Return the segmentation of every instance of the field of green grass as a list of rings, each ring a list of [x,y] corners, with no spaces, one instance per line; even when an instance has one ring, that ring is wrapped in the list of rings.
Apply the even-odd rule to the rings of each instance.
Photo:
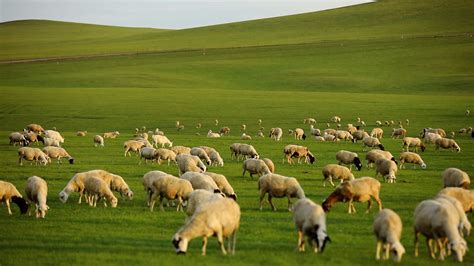
[[[279,174],[296,177],[309,198],[320,204],[334,189],[322,186],[322,166],[336,162],[335,153],[344,148],[365,155],[360,143],[321,143],[310,138],[298,142],[286,133],[288,129],[303,128],[309,133],[309,126],[302,123],[305,117],[314,117],[318,122],[316,127],[324,129],[333,115],[342,116],[342,128],[360,117],[366,122],[368,132],[375,126],[375,120],[411,121],[406,127],[409,136],[417,136],[423,127],[442,127],[448,132],[473,125],[473,116],[465,116],[466,109],[474,110],[473,41],[468,33],[472,28],[472,20],[466,14],[473,4],[468,1],[382,1],[376,3],[329,11],[272,19],[176,31],[116,28],[32,21],[0,24],[1,49],[0,60],[139,51],[149,49],[160,53],[16,64],[0,64],[0,165],[0,179],[12,182],[23,194],[27,177],[34,175],[43,177],[49,184],[48,204],[51,208],[43,221],[20,214],[15,204],[9,217],[5,205],[0,205],[0,265],[75,264],[149,264],[172,265],[182,264],[281,265],[307,264],[348,265],[375,265],[375,240],[371,228],[376,209],[364,215],[366,204],[355,203],[358,213],[349,216],[346,204],[338,203],[327,215],[328,233],[332,240],[323,254],[296,253],[296,236],[291,213],[286,210],[286,199],[274,199],[278,210],[274,213],[267,204],[262,212],[258,210],[257,178],[241,177],[241,163],[230,158],[229,145],[240,141],[240,124],[247,124],[246,133],[255,137],[250,142],[263,157],[272,158]],[[143,126],[150,130],[161,128],[175,145],[215,147],[226,161],[224,167],[210,167],[209,171],[224,174],[235,189],[242,212],[235,256],[223,256],[214,238],[210,239],[206,258],[200,255],[201,239],[192,240],[186,256],[177,256],[171,243],[172,236],[184,223],[185,214],[167,208],[165,212],[147,210],[141,179],[147,171],[158,170],[177,175],[176,165],[138,164],[138,157],[123,157],[123,142],[133,137],[134,129]],[[414,257],[412,219],[414,209],[420,201],[434,196],[442,186],[440,174],[446,167],[458,167],[474,175],[474,138],[457,134],[455,138],[463,151],[457,153],[445,150],[435,151],[432,145],[421,155],[429,167],[425,170],[409,167],[398,172],[396,184],[382,184],[381,198],[384,206],[398,211],[404,224],[402,241],[407,251],[402,263],[410,265],[455,264],[451,257],[440,263],[429,258],[423,239],[420,248],[420,257]],[[78,194],[73,194],[65,205],[60,202],[57,195],[76,172],[103,169],[122,175],[136,195],[132,201],[119,198],[118,208],[91,207],[77,204]],[[17,147],[8,145],[8,134],[23,129],[29,123],[38,123],[49,129],[55,126],[66,138],[64,146],[77,161],[74,165],[53,163],[47,166],[18,165]],[[318,159],[314,165],[282,163],[283,147],[288,144],[306,145]],[[285,132],[282,142],[256,138],[260,118],[267,134],[271,127],[282,127]],[[390,139],[391,127],[384,127],[383,145],[397,157],[401,150],[401,139]],[[60,32],[49,37],[58,47],[51,47],[39,36],[29,38],[44,23]],[[104,148],[93,148],[92,136],[114,130],[121,132],[117,139],[107,140]],[[208,130],[216,131],[222,126],[229,126],[232,134],[218,139],[209,139],[205,136]],[[466,238],[470,250],[464,258],[466,265],[474,264],[473,237]],[[84,33],[84,39],[78,40],[66,35],[70,26]],[[375,171],[365,167],[354,176],[373,176]],[[176,119],[185,125],[184,130],[178,132],[175,127]],[[77,130],[88,130],[87,137],[74,136]],[[321,21],[327,21],[326,32],[322,27],[311,31]],[[22,31],[6,30],[13,27],[23,27]],[[419,37],[401,39],[400,35]],[[105,35],[104,40],[98,40],[97,35]],[[472,214],[467,215],[474,222]]]

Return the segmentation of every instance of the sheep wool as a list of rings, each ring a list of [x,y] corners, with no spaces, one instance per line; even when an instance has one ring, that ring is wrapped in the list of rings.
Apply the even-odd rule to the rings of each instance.
[[[373,230],[376,237],[377,242],[376,251],[376,259],[380,261],[380,253],[382,250],[382,259],[387,260],[389,257],[390,252],[395,262],[400,262],[402,258],[403,254],[405,254],[405,249],[400,241],[403,226],[399,215],[390,209],[382,209],[377,215],[374,220],[373,226]]]
[[[303,198],[296,202],[293,209],[293,218],[298,234],[298,250],[301,252],[305,251],[304,236],[308,237],[308,242],[312,244],[312,249],[315,253],[324,251],[327,242],[331,242],[326,230],[326,215],[321,206],[307,198]]]
[[[35,204],[36,218],[45,218],[46,213],[49,209],[49,205],[48,207],[47,202],[48,187],[46,181],[40,177],[36,176],[32,176],[27,179],[27,184],[25,189],[25,193],[27,198],[30,202]]]

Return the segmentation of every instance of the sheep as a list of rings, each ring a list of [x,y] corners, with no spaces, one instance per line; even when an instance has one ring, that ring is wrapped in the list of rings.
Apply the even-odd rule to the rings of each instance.
[[[320,142],[325,142],[326,141],[324,137],[322,136],[314,136],[314,140]],[[329,135],[333,137],[335,136]]]
[[[212,130],[209,130],[207,134],[207,138],[219,138],[222,136],[218,133],[213,133]]]
[[[193,188],[194,189],[204,189],[210,191],[215,192],[220,190],[215,181],[209,176],[202,173],[194,172],[186,172],[179,177],[183,179],[190,181]]]
[[[10,206],[10,202],[11,202],[15,203],[20,209],[20,214],[24,214],[26,213],[28,209],[28,205],[26,201],[25,201],[20,193],[12,183],[0,180],[0,202],[5,202],[7,207],[8,214],[12,216],[12,212]]]
[[[83,137],[86,136],[88,132],[86,131],[77,131],[76,133],[76,137],[77,136]]]
[[[240,138],[240,139],[245,140],[252,140],[252,137],[251,136],[246,134],[247,133],[242,133],[241,137]]]
[[[393,161],[397,164],[397,162],[393,155],[388,151],[385,151],[375,149],[368,151],[366,154],[367,167],[370,168],[372,168],[373,162],[374,164],[377,159],[382,157]]]
[[[446,137],[446,133],[444,129],[440,128],[425,128],[420,132],[420,136],[423,138],[425,137],[427,133],[434,133],[440,135],[442,137]]]
[[[186,154],[190,155],[191,148],[190,147],[182,146],[174,146],[170,149],[177,155],[182,154]]]
[[[264,132],[260,130],[257,132],[257,137],[261,138],[265,138]]]
[[[335,186],[333,182],[333,179],[340,179],[341,183],[346,180],[354,180],[354,176],[348,168],[346,167],[335,164],[329,164],[325,166],[324,166],[322,170],[322,173],[324,177],[323,182],[323,187],[327,186],[326,185],[326,181],[329,180],[329,181],[333,187]]]
[[[46,212],[49,210],[49,206],[47,204],[47,197],[48,189],[46,181],[40,177],[36,176],[32,176],[27,179],[27,184],[25,190],[26,197],[30,202],[35,204],[36,208],[35,209],[36,214],[36,218],[45,218]]]
[[[161,148],[164,148],[166,144],[168,147],[172,147],[173,145],[173,144],[166,136],[160,135],[152,135],[153,142],[153,146],[157,148],[158,148],[158,145],[161,145]]]
[[[176,157],[177,155],[171,150],[163,148],[159,148],[155,150],[155,157],[157,160],[160,165],[162,160],[167,160],[169,166],[171,161],[175,163],[178,161],[176,161]]]
[[[110,138],[114,139],[121,134],[117,131],[112,131],[114,132],[106,132],[102,134],[103,138]]]
[[[211,161],[211,165],[216,166],[224,167],[224,162],[222,158],[219,153],[215,150],[213,150],[209,153],[209,157]]]
[[[283,132],[284,131],[280,128],[278,127],[276,128],[271,128],[270,131],[269,137],[275,140],[275,141],[279,141],[282,140]]]
[[[424,135],[423,140],[425,144],[436,144],[436,142],[437,140],[442,138],[441,135],[440,135],[436,133],[428,132]]]
[[[382,124],[382,122],[378,120],[376,121],[375,122],[376,126],[381,126]]]
[[[29,161],[35,161],[35,165],[39,164],[44,165],[45,165],[51,162],[51,160],[48,155],[47,155],[41,150],[38,148],[22,147],[18,149],[19,163],[21,165],[23,165],[23,159]]]
[[[394,128],[392,129],[392,133],[391,137],[393,138],[397,138],[397,140],[400,136],[405,137],[407,133],[406,129],[402,128]]]
[[[110,182],[108,178],[101,177],[110,185],[110,189],[113,191],[120,193],[121,196],[125,196],[130,200],[134,199],[133,198],[134,193],[133,192],[123,178],[119,175],[109,173],[111,177],[111,178]]]
[[[321,130],[317,128],[314,128],[314,125],[312,124],[311,123],[310,128],[311,135],[316,136],[321,136]]]
[[[134,137],[140,138],[143,139],[148,140],[148,133],[144,132],[139,133],[135,134],[134,133]]]
[[[415,168],[416,163],[417,164],[421,166],[421,168],[425,169],[426,167],[426,165],[422,159],[421,156],[416,153],[410,152],[402,152],[400,155],[400,159],[399,157],[400,163],[399,167],[401,170],[403,166],[404,168],[404,163],[410,163],[414,164],[413,168]]]
[[[274,173],[275,172],[275,168],[274,164],[272,160],[268,158],[262,158],[262,159],[265,163],[269,169],[271,173]]]
[[[304,236],[307,236],[308,240],[311,244],[312,248],[315,253],[324,251],[327,242],[331,241],[326,231],[326,215],[321,206],[315,203],[311,200],[307,198],[303,198],[296,202],[293,209],[293,219],[298,235],[298,245],[297,247],[300,252],[303,252],[305,248],[304,241]]]
[[[242,124],[241,126],[241,130],[244,131],[246,130],[246,124]]]
[[[323,132],[324,135],[328,134],[331,135],[335,136],[336,135],[336,131],[335,129],[327,128],[329,129],[325,129]]]
[[[344,140],[349,141],[347,140],[354,142],[354,138],[353,137],[349,131],[341,130],[336,130],[335,135],[336,139],[339,140]]]
[[[294,133],[293,129],[288,129],[288,134],[290,135],[294,135]]]
[[[206,203],[215,200],[224,198],[224,195],[221,193],[216,193],[201,189],[197,189],[195,190],[194,190],[190,193],[189,194],[186,211],[187,218],[186,219],[186,223],[190,219],[197,209]]]
[[[446,138],[440,138],[435,141],[436,146],[436,150],[439,150],[440,147],[444,149],[452,149],[453,151],[455,150],[460,153],[461,149],[455,140]]]
[[[333,116],[331,119],[332,122],[336,123],[340,123],[341,122],[341,118],[338,116]]]
[[[473,212],[474,210],[474,191],[458,187],[446,187],[438,192],[437,196],[443,195],[450,196],[457,199],[461,204],[463,208],[464,212]]]
[[[28,146],[29,144],[29,142],[24,135],[18,132],[12,132],[9,136],[10,143],[8,144],[15,146],[16,146],[17,143],[20,146]]]
[[[240,207],[233,199],[218,199],[208,202],[197,209],[193,215],[187,223],[177,231],[173,238],[172,242],[178,254],[184,254],[187,252],[188,244],[192,239],[201,236],[203,236],[202,255],[206,255],[207,238],[214,235],[217,237],[221,250],[225,256],[228,252],[235,253],[236,236],[240,223]],[[226,250],[224,246],[224,238],[226,238],[229,237],[229,250]]]
[[[99,135],[95,135],[93,139],[93,142],[95,147],[99,146],[100,147],[104,147],[104,139],[103,137]]]
[[[157,159],[156,156],[156,149],[151,147],[144,147],[139,150],[139,164],[141,164],[142,159],[144,159],[146,164],[148,160],[151,160],[152,162]]]
[[[294,145],[290,144],[290,145],[285,146],[283,152],[285,156],[285,158],[289,164],[293,163],[292,158],[294,157],[298,158],[299,163],[301,158],[305,158],[305,162],[313,164],[316,160],[316,157],[310,152],[308,148],[304,146]]]
[[[373,128],[370,134],[371,137],[375,137],[376,138],[381,139],[383,138],[383,134],[384,132],[382,128]]]
[[[451,208],[455,209],[457,213],[459,216],[459,223],[458,228],[461,235],[462,236],[466,235],[467,236],[469,235],[472,228],[472,226],[467,217],[464,211],[463,205],[462,205],[460,201],[453,197],[446,195],[437,195],[434,199],[437,201],[445,203],[451,206]]]
[[[299,128],[296,128],[294,131],[294,136],[296,140],[302,140],[300,139],[305,140],[306,138],[306,136],[303,129]]]
[[[193,147],[190,152],[190,154],[198,157],[204,162],[208,165],[211,165],[211,161],[208,155],[204,149],[197,147]]]
[[[218,119],[215,119],[215,125],[216,127],[219,123]]]
[[[468,109],[466,109],[465,114],[467,116],[471,115],[470,114],[470,110]]]
[[[260,210],[264,209],[263,208],[264,195],[268,193],[268,200],[273,210],[273,211],[277,211],[272,201],[273,196],[277,198],[287,197],[288,201],[288,210],[291,211],[292,209],[292,205],[291,198],[295,197],[299,199],[305,198],[305,194],[302,188],[295,177],[288,177],[276,174],[271,173],[261,176],[258,181],[258,188],[260,192]]]
[[[237,155],[242,155],[243,158],[249,158],[247,157],[254,158],[259,158],[259,155],[253,146],[248,144],[239,144],[241,145],[237,145]]]
[[[303,123],[306,124],[312,125],[316,124],[316,119],[312,118],[304,118]]]
[[[233,159],[235,159],[233,158],[238,159],[239,155],[239,146],[243,144],[241,143],[234,143],[229,146],[231,153],[231,158]]]
[[[356,142],[359,140],[363,140],[363,138],[368,137],[369,137],[369,134],[363,130],[358,130],[352,133],[353,141]]]
[[[354,124],[347,124],[347,132],[348,132],[352,135],[354,132],[358,130],[358,128],[354,126],[352,125]]]
[[[26,126],[27,131],[33,132],[37,134],[41,134],[45,132],[45,131],[41,125],[37,124],[29,124],[28,126],[27,124],[27,128]]]
[[[443,171],[442,176],[442,177],[444,188],[449,187],[461,187],[465,189],[468,189],[470,185],[470,180],[469,175],[465,172],[457,168],[448,168]]]
[[[156,171],[151,171],[146,173],[143,177],[142,182],[144,189],[148,196],[147,201],[147,206],[150,206],[152,194],[153,194],[153,182],[161,176],[169,175],[167,173],[160,171],[154,170]]]
[[[414,147],[414,151],[417,152],[419,147],[423,153],[427,147],[422,143],[421,139],[417,138],[409,137],[404,137],[403,140],[403,147],[404,151],[406,149],[407,153],[409,151],[409,147]]]
[[[384,180],[388,182],[389,183],[395,183],[396,181],[396,174],[398,170],[398,168],[396,164],[391,160],[381,157],[382,158],[378,158],[375,162],[375,166],[376,172],[375,171],[375,176],[376,178],[378,174],[381,174]]]
[[[398,214],[392,210],[385,208],[378,213],[374,220],[373,226],[373,230],[376,237],[377,242],[376,251],[376,260],[380,260],[380,253],[383,245],[382,259],[387,260],[391,251],[392,255],[395,262],[400,262],[402,258],[403,254],[405,254],[405,249],[400,241],[403,225],[401,220]]]
[[[354,164],[358,171],[360,171],[362,167],[362,164],[359,158],[357,153],[352,152],[344,150],[341,150],[336,153],[336,160],[340,163],[338,164],[343,164],[350,165],[350,171],[352,168],[352,164]]]
[[[233,188],[230,184],[225,176],[223,175],[211,172],[205,172],[204,174],[211,177],[212,179],[216,184],[219,190],[227,196],[227,197],[232,198],[236,201],[237,197]]]
[[[48,138],[54,139],[61,143],[64,143],[64,139],[58,131],[52,130],[46,130],[44,131],[45,139]]]
[[[242,167],[243,170],[242,177],[244,177],[246,172],[249,172],[251,178],[252,177],[253,179],[253,174],[256,174],[260,176],[266,174],[272,173],[267,165],[264,160],[258,159],[248,159],[243,162]]]
[[[129,140],[124,142],[123,146],[125,150],[124,154],[125,158],[127,155],[131,156],[131,152],[133,152],[139,155],[140,150],[147,145],[142,141],[134,140]]]
[[[189,195],[193,190],[192,185],[189,180],[182,179],[171,175],[165,174],[167,175],[160,175],[153,180],[151,188],[152,194],[150,198],[150,211],[153,212],[154,205],[157,197],[159,197],[160,210],[164,212],[163,201],[163,197],[169,200],[178,199],[178,204],[176,212],[182,210],[183,202],[188,200]]]
[[[181,154],[176,156],[176,159],[178,167],[179,174],[180,176],[185,173],[189,171],[202,173],[206,171],[206,167],[199,158],[199,157],[191,155]]]
[[[59,147],[61,146],[59,141],[56,139],[51,138],[47,137],[45,137],[44,140],[44,146],[48,146]]]
[[[362,178],[355,179],[351,181],[346,181],[341,184],[323,201],[322,206],[325,212],[329,212],[329,211],[334,204],[338,202],[348,202],[348,213],[355,213],[356,211],[352,201],[364,202],[368,201],[368,207],[365,213],[368,213],[372,206],[372,197],[377,203],[380,211],[382,208],[382,202],[379,197],[381,185],[379,181],[371,177],[360,177]]]
[[[336,141],[336,137],[335,136],[331,134],[326,134],[326,132],[323,136],[323,139],[326,141],[332,141],[332,142]]]
[[[210,156],[211,152],[216,151],[214,148],[207,146],[196,146],[199,148],[203,149],[208,156]]]
[[[44,138],[41,136],[33,132],[24,132],[22,133],[26,140],[29,142],[28,145],[32,143],[36,143],[41,142],[44,144]]]
[[[384,146],[380,143],[379,139],[372,137],[365,137],[363,140],[363,150],[365,150],[365,147],[377,147],[381,150],[385,150]]]
[[[48,146],[43,148],[44,153],[50,157],[52,159],[57,159],[58,163],[61,163],[61,158],[67,158],[70,164],[74,164],[74,159],[71,155],[70,157],[69,153],[63,148],[51,146]]]
[[[196,129],[198,129],[202,127],[202,124],[201,123],[197,123],[196,125]]]
[[[90,206],[96,207],[97,202],[100,198],[104,198],[104,204],[107,208],[107,205],[105,199],[110,202],[112,208],[117,207],[118,200],[113,194],[108,183],[103,179],[99,177],[95,176],[90,176],[84,179],[84,191],[90,196],[88,201]]]
[[[415,256],[418,256],[419,236],[421,233],[426,237],[427,241],[426,241],[431,258],[435,258],[434,250],[431,244],[433,238],[440,251],[440,259],[444,261],[444,248],[441,240],[447,238],[453,252],[453,256],[458,262],[462,262],[465,253],[467,249],[467,244],[460,234],[459,229],[460,217],[456,209],[451,205],[441,201],[431,199],[429,200],[424,200],[418,204],[414,212],[414,223],[415,239],[414,244],[415,252]]]
[[[221,136],[224,135],[229,135],[230,133],[230,128],[228,127],[221,127],[219,131],[219,133]]]

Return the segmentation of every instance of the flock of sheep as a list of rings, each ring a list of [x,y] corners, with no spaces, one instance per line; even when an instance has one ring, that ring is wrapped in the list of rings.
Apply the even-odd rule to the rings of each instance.
[[[356,212],[353,202],[368,202],[367,212],[372,208],[372,200],[377,201],[379,212],[374,221],[373,229],[377,239],[376,258],[387,259],[392,252],[394,261],[400,261],[405,250],[400,241],[402,226],[401,220],[397,213],[389,209],[382,209],[382,202],[379,196],[382,184],[375,178],[379,175],[388,183],[395,183],[397,171],[409,163],[427,168],[419,153],[429,144],[434,144],[437,149],[452,149],[459,152],[461,147],[451,138],[447,138],[444,129],[424,128],[419,137],[408,137],[400,121],[400,127],[392,130],[391,138],[402,138],[403,151],[397,160],[381,143],[384,132],[380,127],[374,128],[370,134],[359,128],[366,123],[358,118],[358,127],[348,123],[346,130],[329,128],[324,130],[315,129],[316,119],[307,117],[303,122],[310,125],[311,136],[317,141],[362,141],[364,147],[373,148],[366,153],[367,168],[375,167],[375,177],[354,177],[352,166],[359,170],[364,167],[358,153],[340,149],[335,155],[338,164],[328,164],[322,168],[323,186],[328,182],[336,189],[319,205],[307,198],[297,179],[275,173],[275,166],[270,158],[261,158],[254,146],[243,143],[234,143],[229,146],[232,160],[242,160],[242,174],[258,175],[259,203],[262,210],[266,194],[271,208],[276,210],[271,198],[287,197],[288,201],[288,210],[293,212],[294,221],[298,234],[298,251],[304,251],[304,237],[308,239],[314,252],[322,252],[330,239],[326,230],[326,214],[336,202],[348,202],[348,213]],[[186,252],[189,241],[197,237],[203,237],[202,255],[206,254],[207,237],[216,236],[223,253],[235,252],[236,234],[240,224],[240,208],[237,202],[237,195],[225,176],[207,171],[207,166],[224,166],[224,162],[218,151],[208,146],[190,147],[176,146],[158,129],[151,133],[136,129],[135,138],[125,141],[123,145],[125,157],[135,152],[141,161],[176,163],[179,177],[160,171],[150,171],[143,176],[143,186],[147,196],[147,204],[152,212],[156,201],[159,200],[160,209],[164,210],[164,199],[168,199],[168,204],[177,204],[176,211],[182,211],[186,207],[186,224],[172,237],[177,254]],[[465,213],[474,209],[474,191],[468,190],[470,179],[466,172],[456,168],[448,168],[442,174],[444,188],[437,197],[423,201],[416,207],[414,216],[415,240],[415,254],[418,255],[418,240],[420,233],[426,237],[430,255],[435,259],[437,252],[442,260],[451,252],[456,260],[461,262],[468,246],[463,238],[470,233],[471,225]],[[72,192],[79,192],[79,204],[84,196],[87,204],[95,207],[98,201],[102,199],[113,207],[117,207],[118,201],[114,191],[131,200],[134,194],[121,176],[102,170],[92,170],[74,175],[59,194],[60,201],[65,203]],[[19,165],[25,160],[44,165],[51,163],[51,159],[67,158],[70,164],[74,163],[74,158],[64,149],[60,147],[64,139],[58,131],[43,129],[40,125],[31,124],[22,132],[10,133],[10,144],[22,146],[18,149]],[[48,190],[46,181],[39,177],[33,176],[28,178],[25,191],[27,200],[36,206],[36,217],[44,218],[49,208],[46,203]],[[313,164],[317,159],[306,146],[290,144],[283,148],[283,163],[293,164],[295,159],[300,163]],[[17,204],[23,214],[28,211],[28,203],[10,182],[0,181],[0,200],[5,202],[11,216],[10,202]],[[117,131],[94,136],[93,140],[95,147],[103,147],[106,138],[115,138],[121,134]],[[297,141],[308,138],[303,129],[297,128],[289,131]],[[268,136],[280,142],[284,131],[280,128],[272,128]],[[217,133],[209,131],[207,137],[214,138],[229,134],[230,128],[224,127]],[[29,147],[30,143],[41,142],[46,146],[42,149]],[[78,131],[77,136],[87,136],[87,131]],[[335,115],[331,120],[339,124],[341,119]],[[177,121],[176,126],[179,131],[185,127]],[[262,127],[256,136],[264,138]],[[462,129],[464,133],[472,133],[472,128]],[[227,250],[224,245],[224,238],[229,238]],[[246,140],[250,137],[244,133],[241,139]],[[336,187],[333,180],[340,180],[340,184]],[[299,198],[293,206],[291,198]],[[385,125],[393,125],[393,121],[386,121]],[[151,134],[152,144],[148,141]]]

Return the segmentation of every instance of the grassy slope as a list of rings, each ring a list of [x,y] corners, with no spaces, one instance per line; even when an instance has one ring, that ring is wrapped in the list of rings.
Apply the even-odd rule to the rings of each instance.
[[[33,58],[125,52],[142,52],[172,50],[271,45],[317,42],[330,40],[367,39],[389,39],[405,37],[453,34],[464,34],[472,31],[473,27],[470,10],[474,9],[474,2],[462,0],[450,1],[441,0],[431,1],[403,1],[381,1],[374,3],[313,13],[198,28],[173,31],[164,31],[148,29],[125,29],[75,24],[71,32],[69,24],[38,21],[0,24],[0,35],[6,48],[0,49],[0,60],[24,58]],[[83,32],[101,32],[92,39],[82,37]],[[77,38],[81,41],[69,42]]]

